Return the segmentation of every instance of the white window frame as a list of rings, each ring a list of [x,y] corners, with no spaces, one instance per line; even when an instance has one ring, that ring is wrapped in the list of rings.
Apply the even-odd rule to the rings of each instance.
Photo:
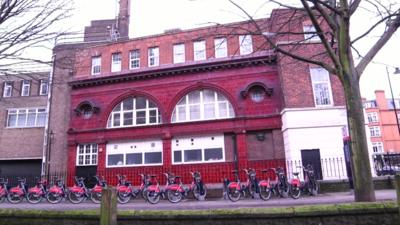
[[[93,143],[87,143],[85,144],[79,144],[77,145],[76,160],[76,166],[91,166],[98,165],[98,145]],[[79,156],[82,156],[83,158],[82,164],[79,164]],[[88,163],[86,163],[86,156],[89,156],[90,158],[90,162]],[[83,149],[83,153],[80,153],[80,147],[84,148]],[[86,153],[86,151],[89,146],[89,153]],[[95,156],[95,162],[93,162],[93,156]]]
[[[45,108],[9,108],[11,109],[7,109],[7,118],[6,127],[9,128],[23,128],[40,127],[44,127],[46,122],[47,116],[47,112]],[[10,126],[10,118],[15,115],[15,124],[14,126]],[[33,125],[29,125],[28,122],[30,117],[28,117],[33,115],[34,116],[34,120]],[[21,117],[25,117],[25,118],[22,125],[19,124],[20,118]],[[39,119],[40,115],[44,116],[44,119],[40,120]],[[40,123],[38,122],[42,122],[42,124]]]
[[[3,97],[12,97],[13,87],[13,83],[11,82],[4,82],[3,93]]]
[[[146,97],[146,107],[143,109],[137,109],[136,106],[136,97],[132,97],[133,101],[132,106],[133,104],[133,109],[125,109],[124,111],[124,101],[130,98],[125,99],[115,106],[111,113],[110,113],[107,124],[107,128],[111,128],[132,127],[141,126],[156,125],[161,123],[161,117],[159,109],[156,104],[148,99]],[[136,118],[137,112],[145,112],[145,118],[146,122],[143,124],[137,124],[137,116]],[[130,125],[124,125],[124,114],[126,113],[132,113],[132,124]],[[156,122],[154,123],[150,123],[150,111],[156,111]],[[117,113],[118,114],[119,114],[120,121],[120,125],[118,126],[114,126],[114,119]],[[150,107],[151,103],[155,105],[156,105],[156,107]],[[116,110],[119,106],[120,110]]]
[[[30,84],[31,84],[30,80],[22,80],[21,95],[22,96],[29,96],[30,94]]]
[[[367,114],[368,122],[371,123],[375,123],[379,122],[378,115],[378,113],[376,112],[370,112],[368,113]]]
[[[205,60],[206,58],[206,41],[204,40],[199,40],[201,41],[196,41],[193,43],[194,55],[194,61]]]
[[[171,140],[171,152],[172,156],[171,157],[173,165],[186,164],[193,164],[212,163],[225,162],[225,140],[223,134],[217,134],[215,135],[200,136],[188,137],[176,137]],[[216,160],[211,160],[205,161],[205,153],[206,149],[212,149],[215,148],[222,148],[222,159]],[[192,161],[184,162],[184,152],[191,150],[201,150],[202,157],[202,161]],[[181,154],[181,162],[175,162],[175,152],[180,150]]]
[[[379,126],[373,126],[369,127],[370,132],[370,136],[373,137],[381,137],[381,130]]]
[[[228,56],[227,39],[225,38],[216,38],[215,40],[214,38],[215,54],[215,58],[223,58]]]
[[[106,168],[125,167],[133,167],[154,166],[158,166],[163,165],[163,145],[162,140],[134,140],[136,141],[122,142],[111,142],[107,143],[106,148]],[[142,164],[131,164],[127,165],[126,162],[127,154],[132,153],[142,153]],[[151,163],[145,164],[145,153],[161,153],[161,163]],[[123,163],[116,165],[109,165],[108,161],[110,155],[123,155]]]
[[[48,80],[40,80],[40,86],[39,95],[47,95],[49,90],[49,84]]]
[[[252,37],[251,35],[240,35],[239,37],[240,55],[244,55],[251,54],[253,52],[253,48]]]
[[[130,69],[139,69],[140,67],[140,51],[139,49],[135,49],[135,50],[130,51],[130,64],[129,62]]]
[[[119,52],[115,53],[112,53],[111,56],[111,72],[120,72],[121,70],[122,58],[122,54]]]
[[[94,56],[96,57],[92,57],[91,70],[91,74],[93,75],[97,75],[101,74],[101,56]]]
[[[159,66],[159,47],[153,47],[148,49],[148,66],[151,67]]]
[[[189,93],[179,100],[177,105],[176,105],[172,114],[172,120],[171,118],[172,123],[188,122],[193,121],[214,120],[221,119],[234,118],[235,114],[232,105],[226,97],[219,93],[210,89],[205,89],[201,90],[196,90]],[[214,104],[215,116],[214,118],[205,118],[205,104],[209,105]],[[190,107],[195,107],[193,106],[198,106],[200,111],[200,119],[190,119]],[[189,95],[195,91],[200,91],[200,101],[197,103],[189,103]],[[204,91],[212,91],[214,94],[214,102],[205,102],[204,97]],[[184,109],[185,113],[185,118],[183,121],[179,117],[179,111]],[[220,116],[220,110],[223,109],[226,111],[226,116]],[[220,105],[225,105],[224,108],[220,108]],[[222,100],[217,97],[224,98]],[[183,102],[183,104],[179,103]]]
[[[173,45],[173,59],[174,63],[181,63],[185,62],[185,46],[182,42],[181,44],[177,44]]]
[[[383,153],[384,151],[384,147],[382,142],[372,142],[373,152],[374,153]]]
[[[310,42],[319,42],[321,41],[318,35],[317,35],[315,27],[312,25],[303,25],[304,37],[305,41]],[[316,32],[314,33],[308,33],[310,32]]]
[[[316,107],[322,107],[333,106],[333,98],[330,80],[330,76],[328,71],[322,68],[310,68],[310,72],[312,87],[313,91],[314,101]],[[317,89],[316,85],[326,85],[327,91],[327,93],[323,93],[324,95],[328,94],[330,96],[323,96],[322,95],[323,99],[318,101],[318,97],[321,97],[320,92],[316,93]],[[313,79],[314,76],[324,77],[323,80],[319,77],[318,80]],[[326,104],[320,103],[320,102],[328,100],[329,102]]]

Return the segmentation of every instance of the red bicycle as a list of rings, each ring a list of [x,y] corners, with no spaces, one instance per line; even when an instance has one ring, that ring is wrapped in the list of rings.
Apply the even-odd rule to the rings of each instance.
[[[47,184],[47,180],[43,179],[37,178],[37,182],[35,186],[28,189],[28,191],[26,197],[28,202],[34,204],[40,203],[43,198],[46,198],[47,193],[46,188]]]
[[[7,195],[7,199],[9,202],[14,204],[19,203],[24,199],[27,193],[26,180],[26,178],[17,178],[18,180],[18,185],[14,187],[13,187],[9,190]]]
[[[0,181],[0,203],[4,202],[7,197],[8,191],[7,187],[8,181],[8,179],[1,178]]]
[[[71,202],[72,203],[76,204],[80,203],[85,200],[89,196],[89,192],[84,183],[84,178],[82,177],[79,178],[75,176],[74,178],[75,182],[74,186],[69,188],[69,191],[68,198]]]
[[[191,184],[190,188],[191,192],[192,190],[193,196],[196,200],[204,200],[206,196],[207,192],[207,189],[205,184],[203,183],[200,172],[196,171],[192,172],[191,170],[190,174],[191,174],[193,179]]]
[[[232,172],[234,175],[234,177],[235,181],[229,181],[229,179],[228,178],[224,178],[223,181],[223,185],[224,189],[223,194],[224,194],[224,198],[227,196],[230,201],[235,202],[239,200],[242,194],[242,190],[239,177],[238,175],[238,171],[237,170],[233,170]]]
[[[146,198],[149,203],[154,204],[158,203],[160,199],[163,194],[159,186],[159,183],[155,175],[149,175],[150,177],[149,185],[146,190]],[[168,183],[168,178],[167,181]]]
[[[107,187],[107,183],[104,179],[104,177],[100,180],[98,176],[94,176],[95,180],[96,178],[96,183],[94,187],[89,191],[90,193],[90,197],[91,201],[97,204],[101,203],[102,193],[103,188],[105,188]]]
[[[46,198],[49,203],[55,204],[61,202],[63,198],[67,198],[68,194],[67,190],[65,187],[65,185],[62,179],[59,179],[56,177],[55,176],[53,185],[49,188]]]
[[[177,203],[181,201],[183,197],[187,195],[187,192],[190,190],[186,187],[184,187],[183,183],[180,176],[175,176],[171,173],[163,173],[166,177],[167,181],[166,185],[162,193],[164,193],[163,198],[165,194],[167,198],[171,203]]]

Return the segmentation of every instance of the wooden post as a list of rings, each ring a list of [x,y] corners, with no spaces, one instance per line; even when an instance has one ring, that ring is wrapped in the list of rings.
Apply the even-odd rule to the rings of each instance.
[[[100,213],[100,225],[117,225],[117,198],[116,189],[113,187],[109,186],[109,187],[103,189],[102,192],[101,208]]]
[[[395,176],[395,185],[397,196],[397,205],[399,209],[399,219],[400,217],[400,173],[397,173]],[[400,222],[399,223],[400,225]]]

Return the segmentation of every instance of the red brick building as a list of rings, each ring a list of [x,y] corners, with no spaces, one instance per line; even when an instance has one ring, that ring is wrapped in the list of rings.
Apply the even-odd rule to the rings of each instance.
[[[300,149],[290,147],[294,142],[289,137],[299,129],[311,130],[311,136],[325,129],[322,124],[315,125],[319,130],[312,127],[296,127],[291,119],[303,112],[314,112],[313,116],[322,114],[337,117],[327,119],[329,128],[334,130],[336,144],[342,149],[341,132],[344,108],[343,91],[338,80],[319,68],[278,55],[267,46],[262,36],[251,35],[247,32],[256,28],[248,21],[224,26],[215,26],[186,30],[171,30],[162,34],[130,39],[114,39],[94,42],[74,46],[74,61],[70,86],[70,118],[68,134],[68,173],[82,175],[98,173],[111,174],[128,174],[149,173],[160,174],[164,171],[171,171],[181,175],[188,181],[190,170],[199,170],[208,182],[220,182],[222,176],[229,176],[232,169],[277,167],[285,165],[285,159],[298,160]],[[275,10],[270,18],[256,21],[264,31],[273,30],[274,23],[283,15],[284,11]],[[299,51],[310,54],[321,49],[319,41],[307,41]],[[295,28],[302,32],[307,21],[299,21]],[[344,155],[335,149],[324,150],[322,146],[320,152],[331,151],[331,155]],[[306,147],[305,151],[319,149],[318,139],[315,145]],[[98,21],[91,26],[102,26],[109,23]],[[298,34],[293,40],[307,38]],[[95,28],[87,28],[86,36]],[[122,1],[121,8],[130,2]],[[58,48],[69,49],[67,44]],[[122,25],[118,29],[128,29]],[[237,29],[228,27],[242,27]]]

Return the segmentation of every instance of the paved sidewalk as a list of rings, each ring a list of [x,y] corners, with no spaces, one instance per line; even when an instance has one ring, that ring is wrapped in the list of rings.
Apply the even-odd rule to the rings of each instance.
[[[169,202],[166,200],[162,200],[157,204],[153,205],[146,202],[142,199],[137,199],[131,200],[128,204],[118,205],[118,210],[200,210],[232,208],[249,208],[272,207],[287,207],[301,205],[332,204],[354,202],[354,196],[352,192],[336,192],[334,193],[326,193],[316,196],[302,196],[297,200],[290,198],[281,198],[274,196],[269,201],[264,201],[260,199],[242,199],[237,202],[232,202],[228,200],[221,199],[210,199],[203,201],[196,201],[191,199],[183,200],[182,202],[174,204]],[[26,209],[49,210],[61,211],[70,210],[80,210],[99,209],[100,205],[87,201],[80,204],[73,204],[67,201],[64,201],[59,204],[51,204],[44,200],[40,203],[35,205],[29,203],[24,200],[21,204],[11,204],[6,201],[6,202],[0,204],[0,209]],[[391,201],[396,200],[396,194],[395,190],[377,190],[376,195],[377,201]]]

